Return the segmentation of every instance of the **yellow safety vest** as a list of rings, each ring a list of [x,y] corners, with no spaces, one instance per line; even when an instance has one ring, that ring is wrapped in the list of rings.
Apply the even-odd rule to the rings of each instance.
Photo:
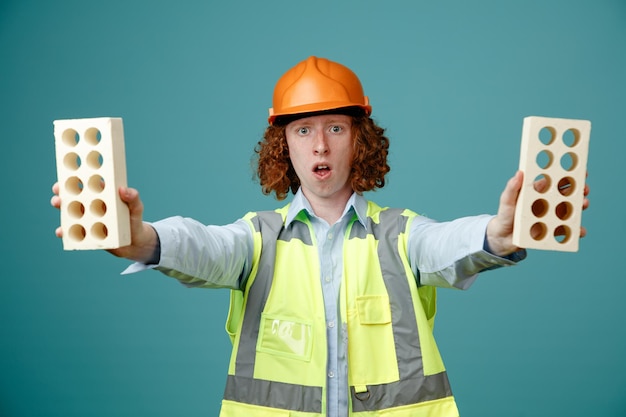
[[[353,216],[344,236],[344,268],[339,300],[342,323],[347,326],[349,402],[350,416],[359,417],[458,417],[458,411],[449,386],[447,375],[433,336],[433,324],[436,308],[435,287],[418,286],[407,259],[407,231],[416,214],[408,210],[384,209],[369,201],[366,228]],[[326,325],[317,244],[311,224],[303,210],[288,227],[284,226],[288,205],[275,211],[251,213],[244,217],[253,231],[254,241],[253,267],[243,291],[232,291],[227,329],[234,343],[220,417],[309,417],[326,415],[326,374],[327,356]]]

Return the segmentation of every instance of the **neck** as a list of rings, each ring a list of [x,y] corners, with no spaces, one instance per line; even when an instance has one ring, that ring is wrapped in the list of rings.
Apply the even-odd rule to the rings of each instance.
[[[346,205],[352,194],[352,189],[346,192],[331,198],[320,198],[315,196],[309,197],[306,192],[304,194],[311,206],[316,216],[326,221],[330,225],[335,224],[340,218],[344,210]]]

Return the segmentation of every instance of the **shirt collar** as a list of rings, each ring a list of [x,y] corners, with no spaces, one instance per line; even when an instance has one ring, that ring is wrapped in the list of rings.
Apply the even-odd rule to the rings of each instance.
[[[301,188],[299,188],[289,206],[285,221],[285,226],[289,225],[297,216],[297,215],[303,211],[310,217],[317,217],[314,212],[309,202],[302,192]],[[359,222],[367,229],[366,222],[368,201],[363,196],[355,192],[353,193],[347,202],[341,217],[342,218],[351,212],[355,212]]]

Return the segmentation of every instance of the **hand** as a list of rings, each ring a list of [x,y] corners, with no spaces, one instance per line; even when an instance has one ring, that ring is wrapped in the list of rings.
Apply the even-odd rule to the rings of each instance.
[[[107,251],[116,256],[125,258],[140,262],[146,262],[151,259],[158,243],[158,238],[155,230],[149,225],[143,222],[142,218],[144,208],[138,191],[132,188],[124,187],[120,187],[119,192],[120,198],[129,206],[131,237],[131,244],[127,246]],[[60,210],[61,204],[61,200],[59,196],[59,186],[57,182],[52,186],[53,196],[51,199],[51,205]],[[60,238],[63,236],[62,228],[58,227],[55,232],[56,236]]]
[[[496,255],[501,256],[505,256],[521,249],[512,243],[513,228],[517,201],[523,182],[523,173],[519,170],[508,182],[500,197],[500,203],[497,214],[488,224],[486,235],[488,244],[491,251]],[[585,184],[584,190],[583,211],[589,207],[589,200],[587,196],[590,190],[588,185]],[[535,182],[534,187],[539,191],[546,186],[545,181],[541,179]],[[586,236],[587,230],[581,226],[580,237]],[[537,232],[531,229],[532,234]]]

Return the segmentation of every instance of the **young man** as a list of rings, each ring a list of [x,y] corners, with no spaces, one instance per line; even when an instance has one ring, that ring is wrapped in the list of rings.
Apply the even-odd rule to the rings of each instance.
[[[371,107],[355,74],[343,65],[312,56],[282,75],[275,88],[268,129],[258,147],[258,174],[263,192],[284,199],[291,190],[295,195],[290,204],[274,211],[250,213],[231,225],[210,227],[180,216],[149,224],[142,221],[143,207],[137,191],[128,187],[119,190],[131,213],[132,245],[110,252],[135,261],[126,272],[154,268],[190,286],[232,289],[227,329],[234,344],[220,416],[459,416],[432,332],[436,287],[469,288],[479,272],[516,263],[525,257],[525,251],[512,245],[513,217],[523,175],[519,172],[505,185],[497,216],[475,216],[441,224],[404,209],[384,209],[365,199],[361,193],[385,186],[388,138],[370,117]],[[53,196],[52,205],[59,208],[59,196]]]

